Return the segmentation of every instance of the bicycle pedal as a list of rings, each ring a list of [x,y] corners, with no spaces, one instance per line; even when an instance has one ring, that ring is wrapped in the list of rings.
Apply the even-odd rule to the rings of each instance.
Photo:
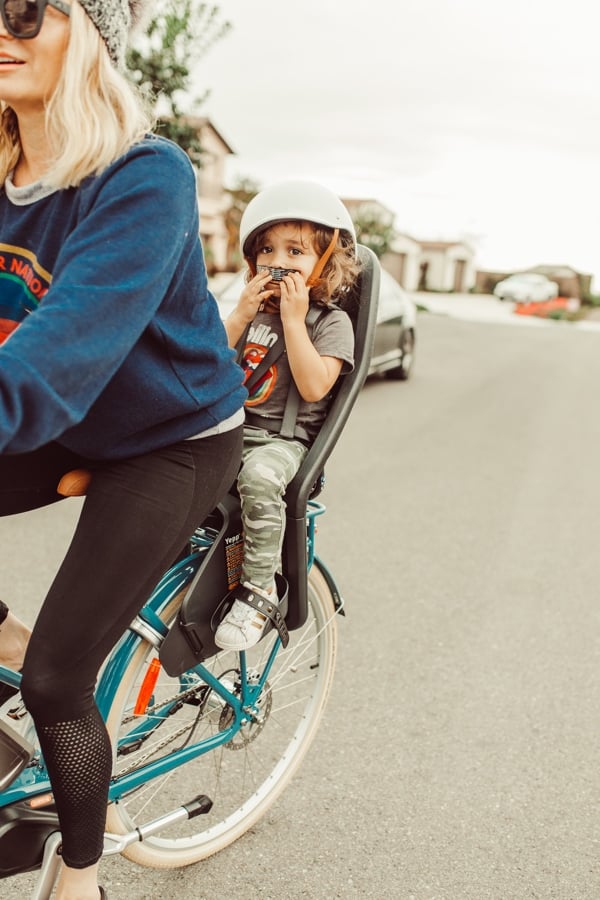
[[[189,820],[199,815],[206,814],[212,810],[213,802],[207,795],[199,795],[191,801],[187,803],[182,804],[183,808],[187,811]]]

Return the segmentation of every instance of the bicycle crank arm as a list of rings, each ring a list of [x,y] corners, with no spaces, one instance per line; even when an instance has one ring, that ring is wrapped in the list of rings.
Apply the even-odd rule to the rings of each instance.
[[[159,831],[171,825],[191,819],[199,815],[208,813],[211,809],[213,804],[212,800],[205,795],[198,795],[193,800],[162,816],[124,835],[105,833],[103,857],[118,854],[131,844],[141,842],[146,838]]]
[[[60,850],[62,838],[58,831],[51,834],[45,842],[44,849],[43,859],[40,872],[31,900],[50,900],[51,895],[57,878],[61,860]]]

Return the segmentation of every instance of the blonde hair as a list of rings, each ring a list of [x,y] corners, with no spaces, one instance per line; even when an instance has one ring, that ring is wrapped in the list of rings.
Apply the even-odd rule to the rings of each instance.
[[[58,189],[76,187],[88,176],[98,174],[122,155],[152,128],[153,121],[146,103],[135,87],[111,63],[106,46],[99,33],[81,6],[74,0],[71,9],[69,41],[61,74],[55,92],[46,104],[46,131],[52,156],[44,182]],[[17,115],[7,103],[0,103],[0,185],[17,163],[21,152]]]
[[[344,231],[341,231],[334,249],[317,281],[310,289],[310,300],[326,307],[353,287],[360,271],[360,264],[355,255],[354,239]],[[325,253],[333,237],[333,229],[309,221],[290,220],[269,223],[258,230],[251,240],[250,257],[254,262],[267,234],[276,224],[293,225],[299,227],[302,246],[310,246],[308,240],[312,241],[312,247],[319,257]],[[309,230],[309,237],[305,238],[304,230]]]

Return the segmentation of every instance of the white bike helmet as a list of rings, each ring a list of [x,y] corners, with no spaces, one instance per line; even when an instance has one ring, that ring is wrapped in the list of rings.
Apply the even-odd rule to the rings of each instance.
[[[314,182],[301,180],[289,180],[272,185],[259,192],[248,204],[242,216],[240,224],[240,247],[242,254],[252,270],[253,264],[249,257],[251,241],[256,232],[265,226],[285,221],[298,220],[306,221],[334,229],[334,235],[329,246],[318,262],[308,282],[313,284],[318,278],[335,247],[340,231],[346,232],[350,237],[356,254],[356,232],[350,214],[337,195],[328,189]]]

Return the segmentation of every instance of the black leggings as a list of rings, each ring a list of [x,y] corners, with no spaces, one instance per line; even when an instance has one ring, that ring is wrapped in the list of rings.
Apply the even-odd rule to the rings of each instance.
[[[240,463],[242,428],[218,435],[180,443],[131,459],[99,465],[80,458],[54,443],[32,453],[15,456],[0,456],[0,516],[21,512],[60,500],[55,489],[64,471],[83,466],[92,466],[93,476],[74,537],[37,618],[23,667],[22,696],[34,719],[51,780],[60,821],[65,864],[79,869],[96,863],[102,853],[107,797],[112,761],[108,735],[94,701],[96,677],[105,658],[136,615],[162,575],[184,547],[188,538],[233,483]]]

